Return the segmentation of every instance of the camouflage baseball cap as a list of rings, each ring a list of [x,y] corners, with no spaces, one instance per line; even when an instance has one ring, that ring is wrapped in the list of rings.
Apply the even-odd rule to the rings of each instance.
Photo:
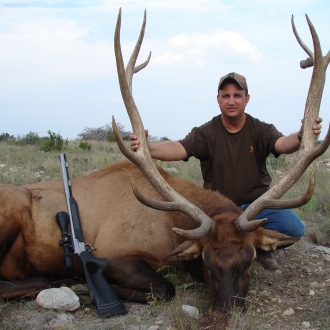
[[[248,88],[247,83],[245,77],[237,73],[233,72],[230,73],[222,77],[221,78],[218,85],[218,92],[221,88],[223,83],[228,79],[232,79],[236,81],[240,87],[248,92]]]

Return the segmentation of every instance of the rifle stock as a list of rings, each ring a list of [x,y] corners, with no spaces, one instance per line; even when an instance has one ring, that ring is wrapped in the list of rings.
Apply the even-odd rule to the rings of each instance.
[[[80,259],[83,265],[85,274],[86,281],[88,288],[90,297],[96,308],[98,316],[103,318],[118,315],[126,314],[127,310],[121,301],[116,295],[102,274],[106,270],[107,264],[107,260],[104,258],[98,258],[92,255],[90,251],[84,247],[90,244],[85,244],[79,216],[78,207],[77,203],[73,197],[71,191],[71,183],[69,179],[68,166],[65,154],[60,154],[59,158],[61,162],[62,173],[68,210],[70,212],[60,212],[56,215],[57,221],[62,231],[62,238],[66,229],[65,225],[70,221],[71,231],[69,235],[71,238],[71,244],[70,246],[73,250],[76,257]],[[65,250],[65,265],[68,270],[66,262],[68,258],[67,254],[67,250]]]

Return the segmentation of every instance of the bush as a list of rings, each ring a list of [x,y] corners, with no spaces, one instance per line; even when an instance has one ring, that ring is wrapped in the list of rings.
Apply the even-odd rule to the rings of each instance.
[[[10,133],[1,133],[0,136],[0,141],[7,141],[9,139],[15,139],[15,138],[14,136],[9,134]]]
[[[7,138],[6,142],[10,142],[10,144],[18,145],[22,146],[27,145],[39,145],[41,142],[42,138],[40,137],[39,137],[38,133],[30,131],[28,134],[25,134],[21,136],[19,135],[18,134],[16,138],[12,136]]]
[[[83,132],[77,135],[79,139],[88,140],[105,141],[109,141],[111,142],[116,141],[113,134],[113,130],[111,125],[107,124],[106,125],[95,128],[85,127]],[[117,123],[117,127],[121,136],[122,136],[123,140],[128,140],[131,133],[132,132],[126,131],[125,132],[125,127],[119,123]]]
[[[23,134],[22,140],[23,144],[33,145],[37,145],[40,144],[41,140],[41,139],[37,133],[30,131],[28,134],[24,135]]]
[[[80,148],[84,150],[89,151],[91,150],[91,144],[85,141],[81,141],[83,142],[80,142],[79,147]]]
[[[48,132],[49,137],[45,138],[43,143],[40,148],[42,151],[46,151],[46,152],[54,150],[59,151],[60,151],[63,149],[64,141],[61,135],[58,132],[57,134],[48,130],[47,134]],[[67,145],[67,141],[66,139],[66,143]]]
[[[110,134],[107,139],[108,142],[116,142],[116,136],[115,138],[114,134]]]

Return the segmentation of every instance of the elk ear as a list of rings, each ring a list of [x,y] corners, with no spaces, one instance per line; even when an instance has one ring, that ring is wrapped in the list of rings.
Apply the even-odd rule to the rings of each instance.
[[[278,247],[292,244],[298,241],[300,238],[291,237],[284,234],[282,234],[276,231],[270,230],[261,227],[251,233],[252,241],[253,245],[257,248],[259,248],[265,251],[274,251]]]
[[[201,255],[202,249],[201,245],[199,241],[185,241],[185,242],[178,246],[172,253],[162,259],[165,261],[166,260],[167,261],[190,260],[198,258]]]

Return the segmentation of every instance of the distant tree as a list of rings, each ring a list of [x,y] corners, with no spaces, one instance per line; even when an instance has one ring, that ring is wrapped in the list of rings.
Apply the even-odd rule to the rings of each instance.
[[[30,131],[28,134],[18,135],[17,136],[13,142],[16,145],[38,145],[40,144],[42,139],[39,135],[38,133]]]
[[[9,133],[1,133],[0,136],[0,141],[7,141],[9,139],[15,139],[14,135],[10,135]]]
[[[78,138],[84,140],[88,140],[107,141],[111,141],[115,139],[114,136],[113,132],[112,127],[110,124],[106,124],[106,125],[95,128],[87,127],[84,128],[83,132],[82,132],[78,134]],[[128,140],[131,133],[130,131],[125,131],[125,127],[119,123],[117,123],[118,131],[119,129],[120,134],[124,140]]]

